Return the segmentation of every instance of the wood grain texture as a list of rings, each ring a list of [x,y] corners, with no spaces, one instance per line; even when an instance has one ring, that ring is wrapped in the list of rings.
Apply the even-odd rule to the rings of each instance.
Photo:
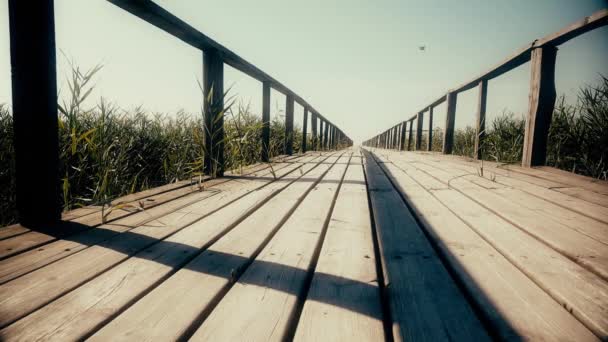
[[[384,333],[382,323],[383,318],[376,269],[366,185],[360,157],[353,157],[346,174],[331,217],[319,259],[295,334],[294,341],[377,341],[384,340]]]
[[[326,163],[321,163],[315,168],[309,167],[302,172],[303,179],[294,178],[292,183],[287,183],[284,191],[280,192],[211,246],[131,307],[91,337],[92,340],[104,341],[109,340],[153,339],[174,340],[194,329],[198,328],[200,314],[207,315],[240,276],[263,247],[281,225],[286,217],[294,210],[307,192],[330,166]]]
[[[0,336],[7,339],[22,339],[27,340],[38,339],[75,340],[86,336],[98,326],[142,295],[150,288],[179,268],[225,234],[239,222],[255,212],[260,205],[278,189],[285,186],[284,182],[278,181],[221,209],[186,227],[175,234],[149,247],[78,288],[0,332]],[[298,173],[284,177],[285,181],[289,177],[298,177]],[[192,213],[179,211],[175,213],[182,215]],[[206,210],[211,206],[207,203]],[[232,196],[226,196],[225,200]]]
[[[452,176],[448,172],[421,164],[417,164],[416,167],[430,174],[456,189],[529,234],[542,241],[567,257],[571,259],[605,279],[608,279],[608,248],[602,243],[567,226],[555,218],[531,208],[526,207],[525,203],[514,202],[484,187],[459,177]]]
[[[245,335],[249,341],[285,341],[294,317],[299,295],[304,291],[314,259],[315,254],[324,230],[327,218],[331,211],[334,198],[348,164],[349,156],[344,156],[338,161],[306,197],[260,254],[233,286],[192,337],[193,341],[232,341],[242,339]]]
[[[556,98],[555,79],[555,68],[557,48],[553,46],[545,46],[540,48],[536,48],[532,50],[531,64],[531,74],[528,111],[526,118],[523,148],[522,162],[522,166],[527,167],[544,165],[546,161],[547,140]]]
[[[158,242],[207,215],[226,204],[249,193],[260,193],[253,188],[244,194],[238,191],[239,187],[235,186],[235,193],[231,196],[230,191],[221,191],[222,196],[212,203],[194,204],[195,208],[189,207],[173,212],[162,218],[150,222],[131,230],[127,233],[116,236],[100,244],[92,246],[78,253],[69,256],[47,266],[22,276],[0,286],[0,305],[3,309],[3,313],[0,317],[0,326],[3,327],[62,295],[130,257],[139,251]],[[287,181],[279,180],[279,184]],[[301,167],[308,167],[307,163]]]
[[[143,211],[139,210],[125,217],[120,218],[98,229],[93,228],[101,224],[101,215],[91,216],[92,220],[83,222],[87,226],[82,226],[79,233],[71,235],[66,234],[60,238],[56,235],[43,235],[46,239],[34,248],[0,261],[0,285],[10,280],[80,251],[90,246],[108,239],[117,234],[128,231],[136,227],[159,218],[171,212],[185,207],[215,195],[215,191],[201,191],[196,187],[188,189],[178,190],[187,195],[173,198],[180,193],[171,192],[149,197],[147,202],[152,204],[147,206]],[[258,167],[250,170],[260,169],[260,171],[246,173],[246,177],[270,177],[270,170],[267,166],[263,168]],[[214,187],[229,181],[231,179],[214,179],[206,183],[205,187]],[[290,165],[286,163],[278,163],[273,166],[276,172]],[[33,232],[23,236],[41,235],[41,232]],[[20,242],[20,246],[24,246],[24,242]]]
[[[396,341],[406,340],[425,341],[450,340],[472,340],[479,341],[490,340],[485,330],[478,320],[465,298],[449,275],[413,217],[385,175],[370,155],[365,154],[365,166],[372,209],[378,236],[378,241],[385,278],[392,321],[392,332]]]
[[[608,285],[603,280],[515,226],[466,196],[456,186],[448,185],[420,168],[408,158],[394,157],[392,164],[385,164],[394,174],[399,174],[398,180],[405,182],[409,176],[422,186],[455,215],[479,235],[551,297],[559,306],[567,309],[556,312],[546,305],[540,305],[541,310],[536,312],[532,310],[526,314],[520,314],[520,318],[511,318],[508,322],[516,322],[528,315],[537,315],[524,320],[523,324],[535,322],[538,317],[552,325],[569,326],[561,313],[571,313],[598,336],[604,338],[608,330],[608,311],[604,308],[608,307]],[[525,297],[524,293],[533,295],[534,300],[542,300],[537,291],[527,290],[519,296]],[[536,334],[552,334],[559,330],[551,328],[552,332],[544,332],[546,327],[537,332],[535,328],[527,331]],[[437,210],[425,208],[421,214],[425,219]],[[415,199],[420,195],[406,188],[407,198]],[[515,277],[506,276],[499,279],[510,279],[509,284],[516,288]],[[514,301],[512,309],[505,308],[504,312],[519,311]],[[557,336],[569,336],[567,332],[562,331]],[[435,224],[434,229],[438,230],[439,226]],[[441,245],[446,243],[443,239]]]
[[[445,130],[444,128],[442,154],[451,154],[453,149],[454,133],[455,121],[457,98],[457,93],[453,92],[449,92],[446,96],[446,103],[447,101],[446,109]]]

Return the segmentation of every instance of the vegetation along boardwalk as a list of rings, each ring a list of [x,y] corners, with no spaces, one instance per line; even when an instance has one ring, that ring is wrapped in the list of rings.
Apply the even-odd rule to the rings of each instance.
[[[28,2],[9,0],[15,131],[18,224],[0,228],[0,341],[145,340],[264,341],[608,341],[608,182],[545,167],[547,133],[555,101],[554,76],[556,45],[608,23],[608,11],[603,10],[552,35],[534,41],[495,68],[449,92],[412,117],[355,147],[348,135],[283,84],[149,0],[113,0],[109,1],[204,53],[204,150],[197,170],[183,180],[62,213],[59,192],[53,1]],[[530,100],[521,166],[482,160],[487,81],[530,60],[532,64]],[[225,160],[223,74],[225,63],[261,82],[263,109],[258,163],[230,170]],[[451,155],[457,93],[477,86],[480,90],[476,145],[473,159]],[[270,88],[286,95],[284,130],[279,153],[270,153]],[[433,107],[448,102],[442,152],[431,152]],[[304,107],[302,140],[294,147],[294,103]],[[428,151],[421,146],[424,112],[429,111]],[[32,135],[40,138],[35,145],[27,139]]]

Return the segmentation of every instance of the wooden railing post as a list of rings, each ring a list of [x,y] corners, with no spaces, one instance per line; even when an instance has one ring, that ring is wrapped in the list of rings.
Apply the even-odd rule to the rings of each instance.
[[[324,138],[323,140],[324,132],[324,120],[322,119],[319,120],[320,128],[319,133],[319,137],[318,142],[319,140],[318,150],[323,150],[324,146]]]
[[[392,128],[393,139],[392,140],[392,149],[398,149],[398,129],[397,125]]]
[[[294,99],[293,95],[288,94],[286,97],[285,123],[285,144],[284,148],[285,154],[289,155],[293,155],[293,142],[294,138],[293,133],[294,111]]]
[[[305,153],[307,149],[307,137],[308,117],[308,108],[304,106],[303,119],[303,133],[301,151],[303,153]]]
[[[335,127],[334,126],[332,137],[333,144],[332,144],[334,149],[337,149],[338,145],[338,129]]]
[[[385,133],[385,147],[386,149],[390,149],[390,130],[387,130]]]
[[[416,135],[415,148],[416,150],[420,150],[421,146],[422,138],[423,120],[424,116],[424,112],[419,112],[416,119],[417,123]]]
[[[407,149],[408,151],[411,150],[412,145],[413,131],[413,120],[410,120],[409,123],[409,129],[408,144]]]
[[[442,153],[445,154],[451,154],[453,149],[453,148],[455,117],[457,98],[457,92],[449,92],[446,96],[447,105],[445,126]]]
[[[263,90],[262,113],[262,130],[261,134],[262,144],[262,162],[269,162],[270,137],[270,104],[271,88],[269,82],[263,82]]]
[[[224,168],[224,129],[223,125],[224,121],[224,90],[223,86],[224,76],[224,67],[223,62],[218,52],[210,49],[203,54],[204,113],[205,129],[205,173],[215,177],[219,177],[223,176]]]
[[[328,150],[329,148],[329,122],[325,122],[325,131],[323,135],[324,136],[323,140],[325,143],[325,149]]]
[[[317,130],[317,116],[315,112],[313,112],[315,111],[311,112],[311,129],[312,137],[311,142],[312,140],[312,145],[311,147],[313,151],[317,150],[317,141],[318,137]]]
[[[555,67],[557,48],[553,46],[542,46],[544,47],[532,49],[531,64],[531,76],[529,100],[529,108],[526,120],[522,164],[525,168],[540,165],[544,165],[546,161],[546,156],[547,140],[556,98],[555,81]]]
[[[486,113],[487,91],[487,80],[482,79],[479,83],[478,106],[476,122],[476,131],[474,153],[474,159],[482,159],[482,149],[483,141],[485,137],[485,121]]]
[[[401,122],[400,125],[400,144],[399,149],[403,151],[404,150],[406,149],[405,141],[406,135],[406,122]]]
[[[20,0],[9,0],[10,53],[11,57],[13,114],[16,173],[16,202],[19,222],[25,226],[35,226],[57,222],[61,217],[61,209],[59,179],[59,162],[55,40],[54,17],[54,0],[29,2]]]
[[[432,151],[433,133],[433,107],[429,105],[429,117],[428,124],[427,147],[427,151]]]

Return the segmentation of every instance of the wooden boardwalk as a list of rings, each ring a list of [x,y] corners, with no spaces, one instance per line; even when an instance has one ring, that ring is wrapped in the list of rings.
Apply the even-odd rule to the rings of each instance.
[[[459,157],[427,153],[351,149],[333,152],[312,152],[246,168],[242,174],[228,173],[223,178],[206,181],[203,187],[182,182],[128,196],[110,213],[96,206],[65,213],[63,225],[36,232],[17,225],[0,229],[0,340],[158,340],[253,341],[286,340],[310,341],[407,340],[421,341],[546,340],[590,341],[608,339],[608,184],[548,168],[528,169],[485,162],[471,162]]]

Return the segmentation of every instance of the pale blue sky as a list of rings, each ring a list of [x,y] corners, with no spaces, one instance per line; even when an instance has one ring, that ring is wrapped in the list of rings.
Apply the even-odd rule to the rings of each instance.
[[[357,141],[361,141],[406,118],[451,88],[474,77],[534,39],[553,32],[608,5],[604,0],[429,1],[397,0],[310,0],[306,1],[250,0],[161,0],[157,3],[281,81],[300,95]],[[103,96],[125,107],[141,105],[152,111],[175,112],[180,108],[199,114],[201,98],[196,79],[202,76],[202,58],[200,52],[103,0],[55,0],[57,46],[85,69],[102,62],[105,66],[97,82],[96,98]],[[608,75],[608,28],[600,28],[563,45],[558,53],[557,70],[557,91],[573,98],[579,85],[596,81],[599,73]],[[527,106],[529,68],[528,64],[490,82],[488,90],[488,114],[491,118],[506,108],[517,113],[525,113]],[[7,1],[0,1],[0,102],[10,102],[10,70]],[[261,85],[256,81],[227,67],[226,84],[234,84],[233,93],[246,102],[251,102],[254,112],[261,113]],[[476,89],[459,95],[456,126],[473,125],[476,100]],[[58,53],[60,88],[65,88],[66,63]],[[284,108],[284,97],[273,91],[272,107]],[[437,126],[443,126],[445,105],[436,108]],[[301,122],[302,108],[296,106],[296,122]],[[427,52],[418,51],[418,45],[427,45]]]

